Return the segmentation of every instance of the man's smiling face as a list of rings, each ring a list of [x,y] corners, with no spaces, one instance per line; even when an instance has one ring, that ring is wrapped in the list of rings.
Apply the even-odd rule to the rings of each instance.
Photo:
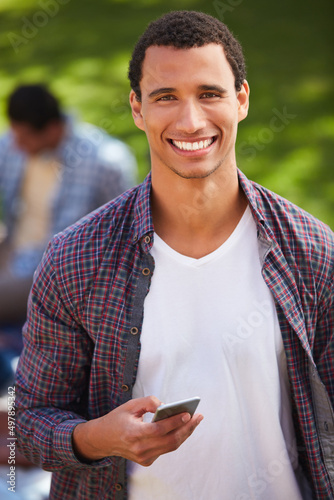
[[[130,96],[130,101],[136,125],[146,133],[150,148],[152,174],[159,169],[166,168],[184,178],[203,178],[209,176],[223,165],[235,167],[235,144],[238,122],[247,116],[248,104],[248,86],[246,81],[239,92],[236,92],[234,75],[221,45],[211,43],[201,47],[182,49],[166,46],[152,46],[147,49],[142,70],[142,78],[140,83],[142,100],[138,102],[132,90]]]

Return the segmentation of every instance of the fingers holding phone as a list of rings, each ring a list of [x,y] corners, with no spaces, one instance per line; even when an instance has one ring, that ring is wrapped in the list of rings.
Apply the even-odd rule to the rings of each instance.
[[[78,455],[87,460],[95,460],[110,456],[120,456],[144,466],[150,465],[161,455],[175,450],[189,437],[203,418],[202,415],[195,415],[191,417],[192,408],[181,408],[182,413],[175,414],[154,423],[143,422],[143,415],[148,412],[154,413],[161,403],[156,397],[146,397],[131,400],[100,418],[77,425],[73,435],[73,443]]]
[[[188,399],[175,402],[167,404],[160,405],[157,409],[153,417],[152,422],[156,422],[178,414],[186,412],[192,417],[200,401],[200,397],[194,397]]]
[[[174,451],[182,445],[184,441],[188,439],[204,417],[200,414],[193,415],[200,400],[199,397],[189,399],[162,405],[158,407],[154,415],[151,423],[144,424],[148,435],[152,438],[156,446],[154,459],[150,456],[146,461],[136,462],[146,466],[151,465],[159,456]]]

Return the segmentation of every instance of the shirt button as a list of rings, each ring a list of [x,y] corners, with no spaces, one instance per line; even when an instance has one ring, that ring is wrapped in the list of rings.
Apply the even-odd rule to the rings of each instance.
[[[122,387],[122,391],[125,392],[129,391],[129,386],[125,384],[123,384]]]
[[[145,276],[148,276],[150,274],[150,270],[149,268],[145,268],[142,270],[142,274]]]
[[[117,483],[115,487],[116,491],[122,491],[123,487],[120,483]]]
[[[145,243],[149,244],[151,240],[151,237],[147,235],[144,239]]]
[[[130,331],[131,334],[133,335],[137,335],[138,333],[138,328],[136,327],[132,327]]]

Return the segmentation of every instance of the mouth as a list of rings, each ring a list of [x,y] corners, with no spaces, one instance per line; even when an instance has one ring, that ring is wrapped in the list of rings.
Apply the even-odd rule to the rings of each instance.
[[[169,141],[177,150],[187,152],[201,152],[206,150],[216,141],[217,137],[210,137],[212,138],[202,140],[189,142],[187,141],[181,141],[170,139]]]

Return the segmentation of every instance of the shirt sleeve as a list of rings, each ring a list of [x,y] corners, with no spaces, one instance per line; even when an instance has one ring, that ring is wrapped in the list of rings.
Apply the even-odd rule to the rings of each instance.
[[[24,328],[24,347],[18,365],[16,377],[16,435],[19,449],[33,463],[49,471],[65,468],[83,469],[89,467],[102,467],[108,465],[112,459],[108,458],[88,464],[80,462],[73,451],[72,442],[72,434],[76,425],[88,419],[88,390],[90,367],[93,349],[93,343],[72,312],[67,310],[63,303],[57,282],[53,261],[54,245],[51,244],[35,274],[34,283],[30,294],[27,321]]]
[[[314,358],[322,381],[326,387],[331,400],[332,406],[334,410],[334,299],[333,295],[334,287],[334,278],[332,273],[329,283],[318,309],[318,320],[316,330],[314,353]]]

